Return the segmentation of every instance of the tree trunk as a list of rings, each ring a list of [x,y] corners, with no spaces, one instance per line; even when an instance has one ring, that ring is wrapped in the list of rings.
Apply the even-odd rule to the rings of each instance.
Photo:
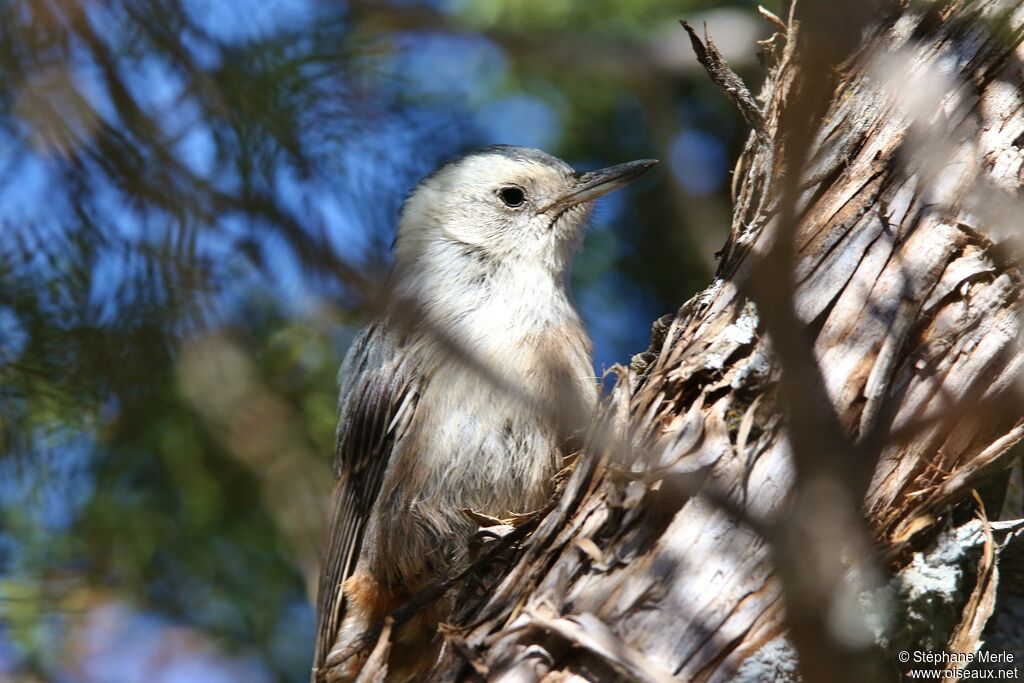
[[[766,47],[773,65],[759,98],[751,98],[709,42],[690,36],[711,77],[737,102],[753,129],[736,169],[734,221],[715,282],[656,328],[651,351],[636,358],[621,380],[554,508],[496,577],[468,576],[433,680],[672,680],[859,680],[896,675],[900,665],[886,655],[900,649],[974,651],[995,601],[1000,541],[1019,537],[1019,525],[990,523],[975,489],[1010,464],[1024,427],[1015,385],[1024,357],[1018,345],[1020,278],[1008,229],[1019,225],[1024,131],[1024,12],[1017,2],[956,1],[890,4],[873,17],[842,13],[834,3],[801,4],[779,32]],[[914,572],[931,563],[946,563],[958,572],[957,590],[944,592],[948,619],[912,610]],[[945,542],[960,554],[935,550]]]

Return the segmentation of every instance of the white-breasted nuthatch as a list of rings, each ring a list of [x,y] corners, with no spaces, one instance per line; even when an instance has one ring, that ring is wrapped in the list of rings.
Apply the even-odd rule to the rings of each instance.
[[[657,162],[645,159],[583,174],[540,150],[495,145],[448,162],[418,185],[404,206],[398,233],[390,305],[356,338],[339,372],[340,399],[336,454],[338,477],[333,494],[330,531],[318,596],[318,628],[313,677],[316,683],[353,680],[367,655],[364,638],[412,594],[466,566],[468,541],[477,527],[460,509],[467,508],[498,518],[540,508],[547,501],[566,446],[567,426],[580,425],[597,400],[589,340],[566,289],[571,258],[594,200],[634,179]],[[395,634],[389,665],[389,681],[412,680],[431,665],[439,647],[436,626],[448,610],[443,599],[402,626]]]

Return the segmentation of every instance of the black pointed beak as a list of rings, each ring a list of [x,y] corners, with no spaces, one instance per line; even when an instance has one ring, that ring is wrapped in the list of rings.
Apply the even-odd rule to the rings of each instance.
[[[655,165],[659,163],[657,159],[645,159],[625,163],[602,169],[578,174],[576,183],[571,187],[567,193],[551,201],[541,209],[541,213],[554,212],[559,212],[581,203],[588,202],[622,187],[631,182]]]

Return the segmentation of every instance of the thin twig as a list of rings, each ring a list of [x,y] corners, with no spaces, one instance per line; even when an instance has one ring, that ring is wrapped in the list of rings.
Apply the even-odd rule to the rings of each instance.
[[[380,632],[377,642],[368,659],[361,669],[355,683],[383,683],[387,676],[387,664],[391,646],[391,635],[394,621],[391,617],[387,617]]]
[[[743,117],[753,129],[760,142],[765,144],[769,141],[763,112],[740,77],[728,66],[727,62],[707,35],[706,25],[704,43],[697,35],[693,28],[685,21],[679,22],[687,32],[699,62],[705,69],[713,81],[734,101]]]
[[[788,34],[788,26],[781,18],[761,5],[758,5],[757,9],[761,16],[778,29],[782,35]]]

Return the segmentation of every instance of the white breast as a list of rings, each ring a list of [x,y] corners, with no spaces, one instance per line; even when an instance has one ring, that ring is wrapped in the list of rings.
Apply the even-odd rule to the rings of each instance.
[[[498,269],[486,282],[460,283],[458,278],[438,281],[434,294],[430,313],[465,356],[455,355],[437,343],[425,340],[431,367],[418,412],[421,464],[430,471],[424,496],[443,496],[458,490],[463,499],[451,502],[501,516],[544,503],[550,489],[550,480],[558,466],[560,443],[570,426],[561,423],[580,413],[569,404],[580,403],[588,413],[596,397],[589,342],[562,285],[541,269],[532,270],[522,267]]]

